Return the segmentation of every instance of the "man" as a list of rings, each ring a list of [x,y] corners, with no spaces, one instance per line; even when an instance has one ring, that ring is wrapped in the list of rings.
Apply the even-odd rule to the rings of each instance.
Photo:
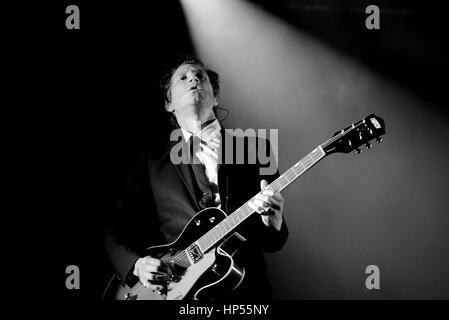
[[[264,188],[277,177],[279,173],[260,178],[261,162],[240,164],[224,162],[226,152],[223,139],[235,139],[224,132],[215,116],[215,110],[218,104],[219,82],[218,74],[208,69],[197,59],[189,58],[177,64],[163,80],[163,86],[166,111],[170,113],[174,127],[180,127],[182,134],[180,140],[171,142],[168,148],[161,153],[148,151],[144,153],[137,162],[128,179],[117,207],[117,216],[114,224],[105,237],[106,248],[112,262],[123,283],[138,279],[142,284],[155,290],[161,290],[161,283],[168,279],[169,267],[158,259],[147,255],[144,249],[152,246],[170,243],[176,239],[190,219],[201,209],[209,207],[218,207],[229,214],[262,190],[259,196],[247,204],[255,213],[237,229],[242,247],[234,257],[245,267],[245,275],[241,284],[228,297],[239,298],[271,298],[271,289],[266,273],[262,251],[278,251],[285,243],[288,233],[283,216],[284,200],[280,193]],[[188,147],[190,163],[181,163],[174,161],[173,147],[180,144]],[[246,139],[243,158],[248,159],[254,154],[254,148],[250,148]]]

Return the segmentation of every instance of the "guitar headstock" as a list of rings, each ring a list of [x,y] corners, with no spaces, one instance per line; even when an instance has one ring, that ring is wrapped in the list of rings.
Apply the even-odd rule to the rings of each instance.
[[[369,142],[375,139],[378,144],[382,141],[381,136],[385,134],[385,124],[382,118],[378,117],[372,114],[367,117],[342,130],[335,133],[333,137],[321,145],[326,154],[337,153],[335,152],[349,153],[354,150],[358,153],[362,152],[360,148],[364,144],[368,150],[373,145]]]

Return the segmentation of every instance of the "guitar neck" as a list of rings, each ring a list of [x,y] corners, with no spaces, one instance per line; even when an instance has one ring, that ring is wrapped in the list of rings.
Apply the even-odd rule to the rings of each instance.
[[[244,204],[200,238],[197,243],[202,251],[203,252],[207,251],[215,245],[222,239],[231,232],[239,225],[255,212],[250,208],[248,204],[254,197]],[[303,174],[322,159],[326,156],[326,154],[321,145],[320,145],[290,168],[270,184],[266,188],[275,191],[281,191]]]

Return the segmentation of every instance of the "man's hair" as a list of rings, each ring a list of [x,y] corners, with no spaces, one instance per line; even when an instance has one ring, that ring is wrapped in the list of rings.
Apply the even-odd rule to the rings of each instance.
[[[161,89],[164,101],[166,103],[170,102],[171,79],[176,70],[182,65],[189,64],[198,65],[206,72],[208,76],[213,89],[213,93],[216,98],[218,97],[220,88],[220,82],[218,73],[206,67],[203,62],[196,58],[190,55],[182,55],[178,60],[174,66],[166,71],[163,75],[160,84],[160,89]]]

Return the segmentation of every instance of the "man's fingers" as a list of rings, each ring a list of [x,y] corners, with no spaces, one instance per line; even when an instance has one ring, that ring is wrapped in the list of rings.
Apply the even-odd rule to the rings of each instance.
[[[152,278],[151,276],[150,281],[166,281],[170,279],[170,276],[168,274],[164,273],[157,272],[153,272],[152,274]]]
[[[266,203],[270,206],[276,209],[281,207],[284,201],[284,199],[279,191],[274,191],[270,189],[266,189],[261,192],[261,193],[257,194],[254,198]],[[266,182],[261,183],[261,185],[262,189],[264,187]],[[267,205],[263,205],[264,208]],[[264,181],[266,180],[261,180]]]
[[[169,269],[170,270],[167,264],[166,263],[163,263],[159,264],[143,264],[140,266],[140,270],[141,269],[148,272],[156,272],[169,273]]]
[[[263,190],[261,194],[265,196],[274,196],[275,192],[273,190],[269,189],[264,189],[266,190]]]
[[[158,291],[156,292],[162,291],[163,287],[164,286],[160,285],[149,284],[148,287],[149,288],[153,290],[154,291]]]
[[[254,203],[256,206],[261,208],[262,209],[268,209],[270,207],[270,203],[269,203],[265,201],[263,201],[259,199],[255,199],[254,202]]]
[[[269,203],[272,197],[272,196],[264,194],[258,194],[253,198],[258,199],[261,201]]]
[[[258,208],[254,205],[253,200],[252,200],[248,202],[248,205],[252,210],[257,211],[256,209]]]
[[[282,206],[282,201],[277,200],[273,197],[256,197],[251,201],[249,202],[250,208],[259,213],[266,213],[268,212],[270,208],[276,210],[280,210]],[[263,199],[265,200],[260,200]]]
[[[254,198],[259,201],[257,203],[262,205],[262,207],[266,208],[267,206],[275,208],[275,209],[281,206],[282,201],[284,201],[279,198],[276,198],[273,196],[262,195],[258,195]]]
[[[140,274],[139,278],[142,280],[146,281],[151,280],[153,276],[152,272],[146,271],[142,271]]]
[[[254,211],[260,213],[264,211],[263,208],[262,208],[254,203],[254,199],[253,201],[248,202],[249,207]]]
[[[161,260],[148,256],[147,256],[143,258],[143,263],[149,265],[155,265],[157,266],[161,265]]]
[[[271,209],[275,210],[279,210],[281,209],[281,205],[277,203],[272,203],[270,206]]]
[[[279,210],[281,207],[281,202],[276,200],[277,199],[271,198],[269,201],[269,205],[272,209],[277,210]]]
[[[146,286],[145,287],[145,288],[150,289],[154,291],[160,291],[164,288],[163,287],[162,285],[152,284],[150,282],[146,281],[144,282],[146,283],[142,282],[142,285]]]
[[[141,267],[141,271],[144,272],[156,272],[163,273],[167,274],[168,273],[168,269],[160,266],[146,265],[145,265]]]
[[[153,266],[161,268],[164,272],[168,270],[168,266],[167,263],[166,263],[161,260],[150,257],[149,256],[148,259],[143,259],[143,265],[146,266]]]
[[[136,265],[136,269],[134,274],[138,276],[141,283],[147,288],[157,291],[163,289],[159,282],[166,281],[171,277],[166,273],[168,273],[168,269],[166,264],[160,260],[149,256],[146,256],[139,261]]]
[[[146,287],[150,286],[149,280],[150,280],[149,278],[151,274],[152,273],[142,272],[141,273],[139,276],[139,281]]]
[[[265,225],[268,226],[269,226],[269,216],[267,215],[261,215],[262,220]]]
[[[249,204],[250,208],[259,213],[265,216],[270,210],[270,208],[274,210],[281,210],[284,202],[284,198],[282,196],[279,191],[275,191],[271,189],[267,188],[268,184],[266,180],[261,180],[261,188],[262,192],[258,193]]]
[[[279,192],[275,192],[277,193],[274,193],[272,197],[279,202],[283,202],[284,200],[284,199],[281,193]]]
[[[270,208],[268,203],[263,202],[258,199],[253,199],[252,201],[248,202],[249,207],[256,212],[260,213],[258,214],[263,214],[267,212],[269,209]]]
[[[156,271],[164,273],[168,273],[169,272],[169,268],[167,264],[163,263],[161,265],[157,266],[157,267]]]
[[[139,279],[140,279],[142,283],[149,282],[147,281],[154,282],[167,281],[170,277],[170,276],[164,273],[154,272],[143,271],[140,276]]]

